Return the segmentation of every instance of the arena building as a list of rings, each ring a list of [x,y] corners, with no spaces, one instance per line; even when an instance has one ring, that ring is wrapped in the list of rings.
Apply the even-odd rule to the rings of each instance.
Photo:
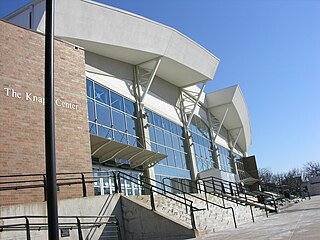
[[[246,172],[256,170],[255,159],[247,157],[252,137],[248,111],[242,91],[238,85],[208,93],[203,90],[207,84],[212,84],[220,60],[201,46],[175,29],[134,14],[89,0],[56,0],[55,47],[55,87],[57,172],[91,174],[96,181],[86,183],[88,195],[106,195],[116,191],[111,177],[99,177],[104,173],[119,170],[137,178],[142,175],[179,189],[199,179],[213,177],[235,182],[255,180]],[[0,175],[14,176],[38,173],[33,179],[41,179],[45,171],[44,138],[44,41],[45,1],[35,0],[7,16],[0,23],[1,62],[0,66],[1,102],[1,144]],[[43,197],[43,190],[22,189],[18,194],[13,190],[0,192],[3,205],[41,201]],[[72,185],[60,187],[58,195],[60,199],[81,196],[81,189]],[[123,190],[126,195],[139,195],[142,186],[122,180]],[[254,168],[250,167],[254,161]]]

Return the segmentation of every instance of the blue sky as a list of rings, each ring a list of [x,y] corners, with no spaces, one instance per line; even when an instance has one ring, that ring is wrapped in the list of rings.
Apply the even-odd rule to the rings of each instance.
[[[320,109],[319,105],[320,85],[320,0],[268,0],[263,1],[255,0],[230,1],[200,0],[100,0],[102,2],[143,16],[175,28],[203,46],[215,55],[221,59],[214,81],[207,83],[206,92],[212,91],[233,85],[239,84],[246,99],[250,116],[253,142],[249,154],[255,154],[260,168],[269,168],[275,172],[285,171],[295,167],[302,167],[306,161],[315,161],[320,162],[320,155],[317,151],[320,147]],[[29,0],[0,0],[0,18],[18,6],[25,4]]]

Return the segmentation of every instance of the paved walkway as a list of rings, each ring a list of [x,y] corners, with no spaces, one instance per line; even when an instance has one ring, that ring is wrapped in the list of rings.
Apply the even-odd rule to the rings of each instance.
[[[236,229],[227,230],[204,236],[197,237],[197,239],[240,240],[292,240],[316,240],[320,239],[320,196],[315,196],[310,199],[305,200],[279,212],[281,213],[269,215],[269,218],[263,217],[265,218],[259,217],[255,223],[250,223],[241,225]]]

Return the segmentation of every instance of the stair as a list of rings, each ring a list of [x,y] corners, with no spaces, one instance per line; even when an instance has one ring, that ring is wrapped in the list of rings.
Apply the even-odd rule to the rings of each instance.
[[[201,235],[216,232],[221,230],[235,227],[231,209],[224,209],[209,203],[207,207],[204,194],[194,194],[187,197],[193,201],[193,206],[204,210],[194,212],[196,227]],[[182,222],[191,228],[191,223],[190,210],[186,211],[185,205],[160,195],[154,195],[156,211],[160,212],[164,215],[169,217],[177,222]],[[252,221],[250,207],[230,202],[226,202],[226,207],[230,207],[234,208],[236,221],[239,224]],[[133,201],[138,202],[146,207],[150,209],[150,195],[143,195],[141,196],[126,196]],[[207,194],[208,201],[221,205],[222,205],[222,199],[214,195]],[[261,211],[260,208],[252,208],[254,216],[264,215],[264,211]]]

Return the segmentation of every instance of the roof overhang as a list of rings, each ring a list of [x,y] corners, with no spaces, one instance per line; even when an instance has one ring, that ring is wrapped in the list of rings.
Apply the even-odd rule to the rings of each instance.
[[[260,181],[258,180],[260,179],[256,179],[252,177],[247,177],[249,178],[246,178],[240,181],[244,184],[247,185],[252,185]]]
[[[238,85],[230,87],[214,92],[206,94],[207,101],[207,105],[209,112],[221,122],[225,116],[225,118],[223,122],[223,126],[227,129],[233,138],[236,139],[238,134],[240,133],[237,144],[244,152],[247,152],[252,142],[251,129],[249,115],[245,100],[240,88]],[[227,110],[227,114],[225,114]]]
[[[100,163],[105,163],[109,161],[120,160],[126,160],[126,163],[129,164],[132,169],[141,166],[148,168],[153,166],[167,156],[163,154],[144,149],[132,146],[126,144],[103,138],[98,136],[90,135],[91,147],[91,151],[92,157],[98,158]]]
[[[134,65],[139,65],[161,56],[161,62],[156,75],[178,87],[183,87],[197,84],[207,80],[213,79],[220,60],[204,48],[189,38],[172,28],[137,15],[115,8],[92,1],[86,0],[56,0],[56,13],[55,36],[85,48],[85,50]],[[44,26],[39,26],[38,29],[44,32]]]

